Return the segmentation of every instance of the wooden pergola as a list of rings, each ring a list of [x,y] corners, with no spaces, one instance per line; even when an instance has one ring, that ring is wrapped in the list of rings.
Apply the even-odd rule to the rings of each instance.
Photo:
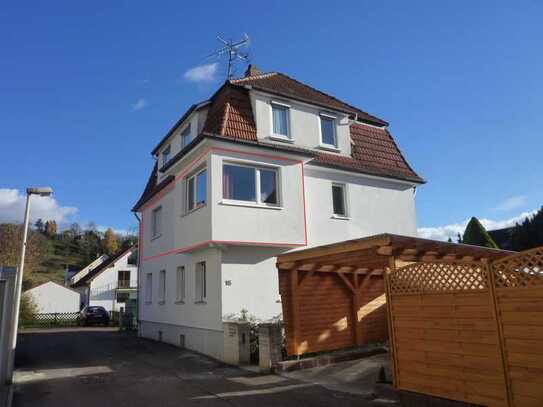
[[[323,350],[322,346],[317,349],[299,346],[304,342],[304,333],[300,327],[300,322],[304,315],[300,315],[300,308],[303,298],[300,294],[306,283],[320,273],[332,273],[342,282],[351,294],[350,302],[352,307],[349,318],[353,335],[353,345],[360,345],[364,343],[362,328],[360,321],[360,311],[364,304],[360,302],[364,292],[374,277],[383,277],[385,273],[393,271],[398,267],[414,263],[480,264],[509,255],[508,251],[391,234],[380,234],[374,236],[351,240],[288,253],[278,256],[277,261],[287,338],[288,353],[298,355],[308,351]],[[334,306],[334,300],[330,299],[330,306]],[[384,295],[384,282],[382,287]],[[312,330],[306,327],[306,331]]]

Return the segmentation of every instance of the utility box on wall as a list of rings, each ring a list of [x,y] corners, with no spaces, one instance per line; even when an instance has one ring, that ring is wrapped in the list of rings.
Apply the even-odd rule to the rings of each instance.
[[[228,322],[223,322],[224,336],[224,352],[223,361],[230,364],[237,365],[242,365],[250,363],[250,325],[248,322],[238,321],[230,321]]]

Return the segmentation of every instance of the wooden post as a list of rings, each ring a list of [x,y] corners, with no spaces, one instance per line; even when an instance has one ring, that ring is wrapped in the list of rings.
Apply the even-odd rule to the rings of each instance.
[[[392,311],[392,297],[389,282],[390,274],[395,273],[396,269],[395,257],[390,255],[389,260],[389,272],[384,271],[385,285],[387,312],[387,320],[389,335],[389,346],[391,358],[393,366],[392,372],[393,374],[393,386],[398,389],[400,384],[399,378],[398,371],[398,362],[396,358],[395,351],[394,329]]]
[[[299,348],[299,317],[298,294],[298,271],[295,267],[295,269],[290,270],[290,278],[291,300],[292,324],[293,332],[292,337],[294,354],[300,355]]]
[[[501,317],[496,296],[495,287],[495,277],[493,273],[491,265],[489,263],[488,259],[481,259],[482,263],[487,275],[488,290],[491,298],[492,303],[493,315],[496,323],[499,342],[499,348],[504,378],[504,383],[506,388],[507,404],[510,407],[514,406],[511,383],[509,373],[506,350],[505,349],[505,340],[501,321]]]

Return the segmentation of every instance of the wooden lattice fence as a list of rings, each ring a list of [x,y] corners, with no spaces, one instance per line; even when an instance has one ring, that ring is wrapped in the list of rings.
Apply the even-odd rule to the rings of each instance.
[[[21,325],[24,327],[54,327],[71,326],[75,326],[79,324],[79,312],[69,312],[65,313],[40,313],[34,314],[32,319],[21,320]]]
[[[486,406],[543,406],[543,247],[489,263],[484,261],[469,263],[414,263],[391,271],[386,277],[390,334],[393,353],[395,384],[397,388]]]

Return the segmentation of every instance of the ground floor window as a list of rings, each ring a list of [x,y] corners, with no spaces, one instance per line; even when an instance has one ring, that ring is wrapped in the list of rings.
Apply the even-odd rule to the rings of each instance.
[[[200,262],[196,263],[195,274],[195,296],[196,302],[205,302],[207,293],[206,294],[207,289],[206,284],[207,286],[206,275],[206,262]]]
[[[161,270],[159,273],[159,291],[158,300],[161,304],[165,302],[166,292],[166,270]]]
[[[176,301],[179,302],[184,302],[185,298],[185,267],[180,265],[177,269],[176,295]]]
[[[145,302],[147,303],[151,303],[152,301],[152,273],[148,273],[146,274],[145,285]]]

